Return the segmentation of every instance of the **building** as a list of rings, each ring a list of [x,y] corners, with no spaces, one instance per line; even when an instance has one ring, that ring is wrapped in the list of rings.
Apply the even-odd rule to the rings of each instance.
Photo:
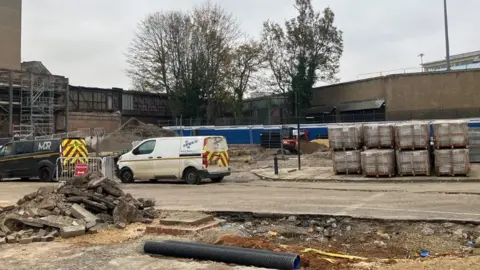
[[[21,36],[22,14],[22,0],[0,0],[0,69],[9,69],[20,70],[21,56]]]
[[[466,53],[464,53],[450,56],[450,60],[451,70],[460,70],[480,68],[480,50]],[[425,72],[445,71],[447,66],[446,59],[442,59],[444,60],[439,60],[431,62],[424,63],[423,66]]]

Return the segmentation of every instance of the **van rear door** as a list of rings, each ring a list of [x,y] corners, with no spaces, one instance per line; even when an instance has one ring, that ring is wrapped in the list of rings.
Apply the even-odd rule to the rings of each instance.
[[[207,170],[211,173],[216,173],[225,172],[229,170],[229,164],[228,145],[226,139],[222,136],[211,136],[205,138],[204,143],[204,151],[203,155],[206,156],[207,161],[208,165]]]

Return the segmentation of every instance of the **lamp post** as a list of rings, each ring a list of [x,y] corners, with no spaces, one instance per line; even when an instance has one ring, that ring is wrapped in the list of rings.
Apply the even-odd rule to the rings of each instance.
[[[299,108],[299,97],[298,95],[299,89],[296,89],[295,94],[295,110],[297,125],[297,147],[298,147],[297,151],[298,165],[298,169],[300,172],[301,168],[301,157],[300,150],[301,152],[300,141],[300,127]]]
[[[421,53],[417,56],[420,57],[422,69],[422,72],[424,72],[423,61],[423,57],[426,55],[423,53]]]
[[[449,37],[448,26],[448,21],[447,4],[447,0],[444,0],[444,16],[445,30],[445,34],[446,52],[446,62],[447,68],[446,66],[447,71],[451,70],[450,59]]]

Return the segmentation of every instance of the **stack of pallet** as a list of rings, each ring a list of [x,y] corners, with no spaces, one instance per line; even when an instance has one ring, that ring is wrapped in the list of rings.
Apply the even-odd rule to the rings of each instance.
[[[431,172],[430,156],[429,152],[430,132],[429,124],[427,122],[415,121],[411,121],[398,124],[395,125],[395,139],[397,151],[396,150],[397,171],[400,176],[408,176],[406,175],[417,176],[421,175],[430,176]]]
[[[364,146],[366,150],[361,153],[361,161],[363,174],[366,176],[372,176],[377,177],[386,176],[391,177],[395,175],[395,154],[394,145],[395,143],[394,128],[392,124],[367,124],[363,126]]]
[[[328,132],[330,146],[333,151],[332,156],[334,172],[337,174],[361,174],[361,149],[363,141],[362,126],[360,125],[344,125],[342,126],[335,126],[329,127]]]
[[[439,120],[432,123],[433,128],[435,152],[435,169],[437,176],[447,175],[449,176],[464,175],[468,175],[470,171],[470,165],[468,143],[468,123],[463,120]]]

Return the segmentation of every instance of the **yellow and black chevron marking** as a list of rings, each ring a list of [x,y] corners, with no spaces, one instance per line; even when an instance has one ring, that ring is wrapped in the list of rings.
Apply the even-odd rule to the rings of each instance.
[[[216,162],[217,165],[221,167],[225,167],[229,166],[229,158],[228,151],[204,151],[207,155],[207,160],[212,162]]]
[[[62,140],[61,150],[63,158],[64,157],[66,157],[65,161],[64,159],[64,164],[87,163],[88,161],[88,151],[86,147],[86,144],[85,139],[67,139],[69,138]]]

